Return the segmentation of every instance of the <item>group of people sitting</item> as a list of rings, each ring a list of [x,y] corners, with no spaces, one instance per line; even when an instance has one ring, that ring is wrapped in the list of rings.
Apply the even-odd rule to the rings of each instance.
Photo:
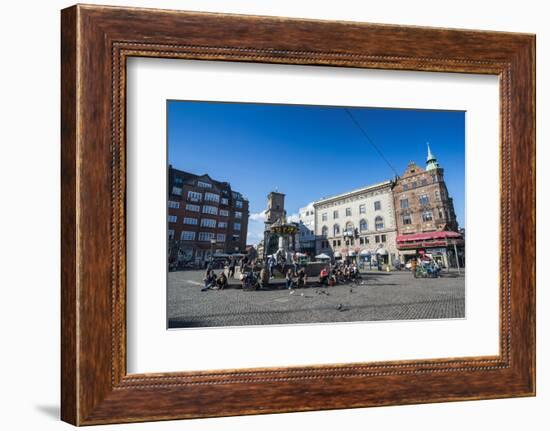
[[[346,283],[361,277],[357,266],[353,263],[339,263],[334,266],[330,265],[321,269],[319,277],[319,283],[322,285],[333,286],[339,283]]]
[[[219,289],[222,290],[228,286],[228,279],[226,275],[222,270],[221,274],[217,277],[213,269],[207,267],[206,274],[204,280],[204,287],[200,290],[205,291],[210,289],[215,290]]]
[[[322,286],[333,286],[340,283],[347,283],[360,277],[359,270],[355,263],[344,262],[326,266],[322,268],[319,274],[319,284]],[[251,265],[246,265],[248,262],[240,262],[243,264],[240,279],[243,289],[248,290],[268,286],[271,278],[273,278],[272,268],[268,265],[264,265],[262,269],[258,271]],[[300,268],[296,265],[292,265],[285,273],[285,277],[286,289],[290,290],[294,288],[303,288],[308,287],[308,276],[304,267]],[[223,290],[229,286],[229,282],[228,275],[222,270],[218,277],[209,265],[206,270],[202,291],[213,290]],[[234,277],[235,265],[233,261],[228,266],[229,277]]]
[[[290,267],[287,272],[285,277],[286,283],[286,288],[290,290],[295,286],[300,288],[307,287],[308,279],[307,272],[306,274],[305,268],[301,268],[296,272]]]

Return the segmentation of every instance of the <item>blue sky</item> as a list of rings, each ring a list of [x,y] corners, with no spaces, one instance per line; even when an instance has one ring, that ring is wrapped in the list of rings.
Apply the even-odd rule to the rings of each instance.
[[[198,174],[208,173],[214,179],[229,182],[234,190],[241,192],[250,201],[249,243],[256,243],[263,229],[260,213],[265,209],[267,193],[276,189],[286,194],[285,206],[288,216],[297,213],[298,209],[317,199],[393,178],[395,173],[368,141],[343,107],[172,101],[168,101],[168,161],[176,168]],[[464,226],[465,113],[461,111],[442,111],[366,108],[347,108],[400,176],[411,159],[424,168],[427,153],[426,142],[430,142],[431,149],[444,169],[447,187],[454,202],[459,225]]]

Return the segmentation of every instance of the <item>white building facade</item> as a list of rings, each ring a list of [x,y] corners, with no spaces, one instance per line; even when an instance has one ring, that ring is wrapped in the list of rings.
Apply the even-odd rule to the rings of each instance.
[[[316,250],[315,221],[315,208],[313,202],[299,209],[299,232],[297,238],[297,247],[298,251],[309,254],[314,255]]]
[[[314,211],[314,229],[316,241],[316,253],[325,253],[337,259],[351,259],[360,262],[370,262],[386,264],[391,264],[398,258],[396,242],[397,233],[395,216],[393,192],[393,181],[388,181],[322,199],[313,203]]]

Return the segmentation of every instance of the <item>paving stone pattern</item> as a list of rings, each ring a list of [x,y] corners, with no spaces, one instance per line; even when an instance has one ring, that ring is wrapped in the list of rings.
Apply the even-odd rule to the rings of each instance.
[[[232,280],[229,289],[202,291],[204,271],[179,271],[168,273],[168,328],[210,327],[285,324],[396,320],[465,318],[465,292],[464,273],[459,275],[456,271],[445,273],[439,279],[414,279],[409,271],[383,272],[374,271],[363,273],[359,284],[339,285],[329,288],[309,287],[287,291],[282,280],[276,280],[268,290],[244,291],[238,287],[238,280]]]

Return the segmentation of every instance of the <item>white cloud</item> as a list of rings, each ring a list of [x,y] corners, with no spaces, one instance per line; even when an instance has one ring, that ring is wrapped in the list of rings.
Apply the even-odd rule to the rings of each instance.
[[[291,215],[287,217],[287,222],[296,222],[296,223],[300,221],[299,214],[297,213],[293,214],[291,214]]]
[[[258,213],[256,214],[250,214],[249,219],[247,237],[247,244],[251,244],[256,245],[263,239],[264,235],[264,227],[265,213]]]
[[[253,213],[249,215],[249,221],[259,221],[264,222],[266,218],[266,215],[265,210],[258,213]]]

